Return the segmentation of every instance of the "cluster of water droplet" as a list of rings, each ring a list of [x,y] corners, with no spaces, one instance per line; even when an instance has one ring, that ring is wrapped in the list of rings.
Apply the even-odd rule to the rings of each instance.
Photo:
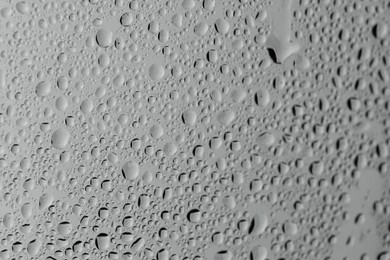
[[[274,0],[51,0],[23,1],[5,0],[0,3],[0,211],[0,259],[154,259],[161,260],[306,259],[381,260],[390,259],[390,154],[390,51],[389,44],[390,4],[385,0]]]

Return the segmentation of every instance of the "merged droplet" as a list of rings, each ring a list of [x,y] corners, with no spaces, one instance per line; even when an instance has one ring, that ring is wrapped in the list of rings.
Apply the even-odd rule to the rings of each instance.
[[[123,177],[128,180],[132,180],[136,179],[139,175],[139,164],[133,161],[128,161],[123,165],[122,170]]]
[[[95,244],[97,248],[97,249],[102,250],[107,250],[110,246],[110,238],[108,234],[104,233],[100,233],[96,238],[95,240]]]
[[[189,110],[184,111],[182,115],[182,119],[183,123],[189,126],[191,126],[195,125],[197,119],[197,115],[196,112],[193,111],[188,109]]]
[[[41,81],[43,82],[38,83],[36,87],[36,95],[39,97],[44,97],[48,95],[50,93],[51,89],[50,83],[46,81]]]
[[[96,34],[96,41],[99,46],[103,48],[106,48],[112,45],[113,43],[113,33],[111,30],[104,28],[99,30],[98,30]]]
[[[30,256],[35,256],[39,254],[41,248],[43,243],[41,239],[37,238],[30,241],[27,246],[27,251]]]
[[[157,81],[162,79],[163,78],[165,74],[165,70],[163,66],[160,64],[152,64],[149,69],[149,74],[150,78]]]
[[[219,112],[217,116],[217,119],[219,123],[225,126],[227,126],[231,124],[235,118],[235,112],[232,110],[225,110],[220,112]]]
[[[54,148],[59,149],[63,149],[67,146],[70,139],[70,135],[69,131],[64,128],[61,127],[54,131],[51,138],[51,143]]]

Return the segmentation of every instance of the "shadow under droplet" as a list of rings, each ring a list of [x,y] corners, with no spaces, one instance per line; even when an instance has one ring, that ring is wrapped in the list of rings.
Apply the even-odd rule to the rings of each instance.
[[[270,48],[267,48],[268,53],[273,62],[277,64],[282,64],[278,61],[276,53],[274,50],[275,49]]]

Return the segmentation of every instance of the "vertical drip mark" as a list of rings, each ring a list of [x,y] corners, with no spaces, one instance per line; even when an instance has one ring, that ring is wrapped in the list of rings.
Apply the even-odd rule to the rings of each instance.
[[[271,8],[271,18],[272,32],[267,39],[266,43],[266,47],[275,62],[281,64],[289,57],[300,50],[300,46],[298,42],[291,42],[291,24],[292,0],[277,0]]]

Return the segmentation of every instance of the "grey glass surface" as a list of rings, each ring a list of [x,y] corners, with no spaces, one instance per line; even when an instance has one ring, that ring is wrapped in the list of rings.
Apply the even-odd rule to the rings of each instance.
[[[386,0],[70,0],[0,0],[0,259],[21,260],[71,259],[174,260],[390,260],[390,35],[390,2]]]

